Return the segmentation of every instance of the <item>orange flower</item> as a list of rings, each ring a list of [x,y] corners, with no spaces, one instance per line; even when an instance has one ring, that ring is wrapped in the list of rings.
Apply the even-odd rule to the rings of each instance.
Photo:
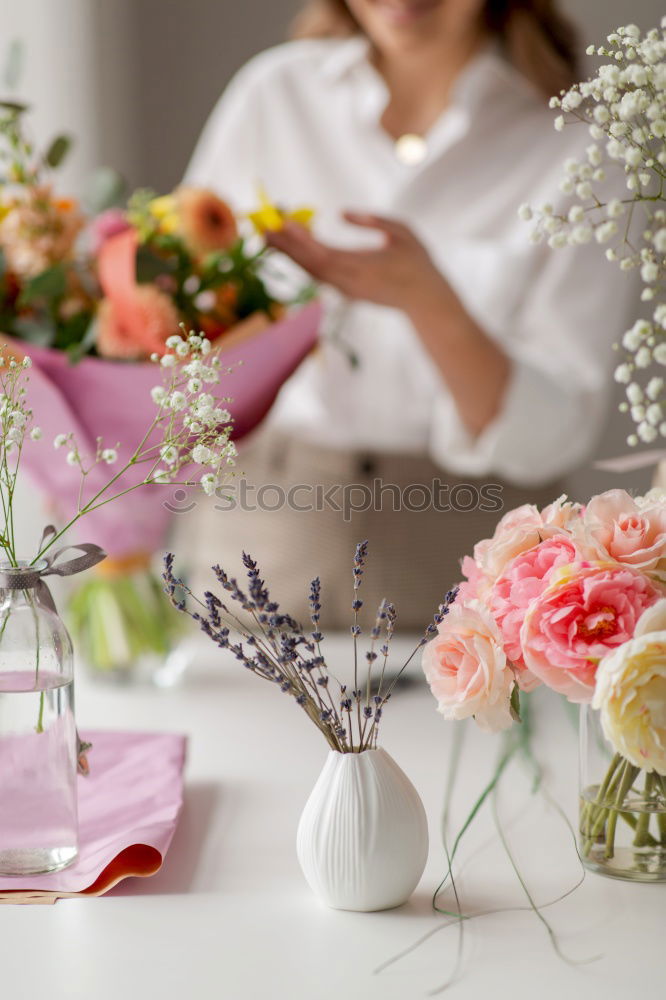
[[[165,354],[166,348],[165,343],[168,337],[177,332],[180,317],[171,299],[153,285],[136,285],[130,297],[116,300],[104,299],[100,305],[97,315],[98,328],[96,345],[99,354],[110,359],[138,360],[148,358],[152,353]]]
[[[176,192],[178,213],[180,217],[180,227],[183,238],[189,249],[196,255],[202,255],[227,248],[234,243],[238,236],[235,218],[228,204],[220,199],[211,191],[204,189],[181,187]]]

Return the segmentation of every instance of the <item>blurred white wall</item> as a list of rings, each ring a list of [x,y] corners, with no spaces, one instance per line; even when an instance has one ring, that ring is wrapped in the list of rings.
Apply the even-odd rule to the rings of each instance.
[[[166,191],[179,180],[205,119],[229,78],[249,56],[285,38],[290,20],[299,7],[299,0],[191,0],[0,0],[3,46],[16,37],[24,43],[25,63],[19,94],[35,106],[32,132],[41,143],[60,130],[73,133],[78,143],[60,178],[60,189],[80,194],[92,169],[102,163],[119,169],[133,186],[140,184]],[[633,21],[644,29],[658,23],[664,10],[657,0],[563,0],[563,7],[581,27],[582,42],[599,41],[618,24]],[[587,468],[571,478],[570,493],[582,498],[592,491],[612,485],[643,486],[648,474],[612,478]],[[21,529],[30,550],[43,517],[34,496],[23,487]],[[599,454],[608,455],[625,451],[627,420],[613,411]]]

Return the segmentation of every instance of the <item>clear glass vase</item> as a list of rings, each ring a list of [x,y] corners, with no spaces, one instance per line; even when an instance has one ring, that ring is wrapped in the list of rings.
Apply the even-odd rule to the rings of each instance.
[[[598,714],[585,704],[580,713],[580,815],[579,832],[581,857],[586,868],[611,877],[637,881],[666,881],[666,779],[654,772],[640,769],[615,752],[604,736]]]
[[[77,740],[74,709],[72,644],[66,628],[41,588],[34,568],[22,561],[17,569],[5,563],[0,564],[5,586],[11,580],[11,589],[0,589],[0,876],[22,876],[59,870],[70,864],[77,856],[78,835],[76,778],[77,774]]]

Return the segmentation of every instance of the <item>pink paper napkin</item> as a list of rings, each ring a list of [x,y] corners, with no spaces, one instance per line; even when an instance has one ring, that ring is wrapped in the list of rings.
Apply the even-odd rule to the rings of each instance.
[[[79,894],[100,895],[127,876],[150,876],[159,870],[173,836],[183,800],[183,771],[187,738],[180,734],[107,732],[82,733],[83,739],[94,744],[89,756],[91,772],[88,778],[79,777],[79,857],[73,865],[61,871],[45,875],[17,878],[0,877],[0,903],[53,902],[60,897]]]

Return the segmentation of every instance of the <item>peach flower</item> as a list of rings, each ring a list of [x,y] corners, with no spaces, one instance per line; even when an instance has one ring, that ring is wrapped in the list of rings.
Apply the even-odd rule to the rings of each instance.
[[[22,278],[30,279],[59,262],[72,257],[77,237],[84,223],[75,201],[71,199],[55,199],[49,186],[29,189],[22,197],[13,199],[2,207],[4,213],[0,222],[0,243],[9,269]]]
[[[446,719],[457,720],[473,716],[481,728],[488,731],[498,731],[511,726],[510,696],[514,683],[514,675],[506,659],[499,631],[488,610],[480,601],[473,600],[465,605],[454,603],[438,628],[438,633],[423,649],[422,666],[431,690],[438,703],[437,709]]]
[[[136,285],[130,299],[102,300],[97,315],[98,328],[96,346],[101,356],[113,359],[136,360],[148,358],[152,353],[165,354],[167,337],[178,332],[179,315],[171,299],[152,285]]]
[[[211,191],[204,189],[181,187],[175,193],[182,237],[190,250],[197,256],[228,248],[236,241],[238,234],[234,215],[228,204]]]
[[[579,554],[572,540],[564,533],[546,539],[538,545],[516,556],[505,568],[494,584],[488,599],[488,605],[501,632],[507,656],[518,669],[517,680],[522,689],[529,690],[540,682],[527,671],[520,641],[520,631],[530,604],[545,590],[555,568],[570,564],[580,558]]]
[[[594,497],[587,506],[579,527],[578,533],[588,546],[593,548],[597,558],[613,560],[661,577],[666,576],[666,506],[655,502],[653,506],[639,506],[628,493],[620,489],[614,489]]]
[[[573,702],[587,702],[592,696],[598,663],[608,653],[633,637],[637,623],[644,611],[658,600],[660,594],[646,576],[629,568],[607,563],[575,563],[552,572],[551,583],[529,606],[520,635],[520,641],[526,666],[541,681]]]

